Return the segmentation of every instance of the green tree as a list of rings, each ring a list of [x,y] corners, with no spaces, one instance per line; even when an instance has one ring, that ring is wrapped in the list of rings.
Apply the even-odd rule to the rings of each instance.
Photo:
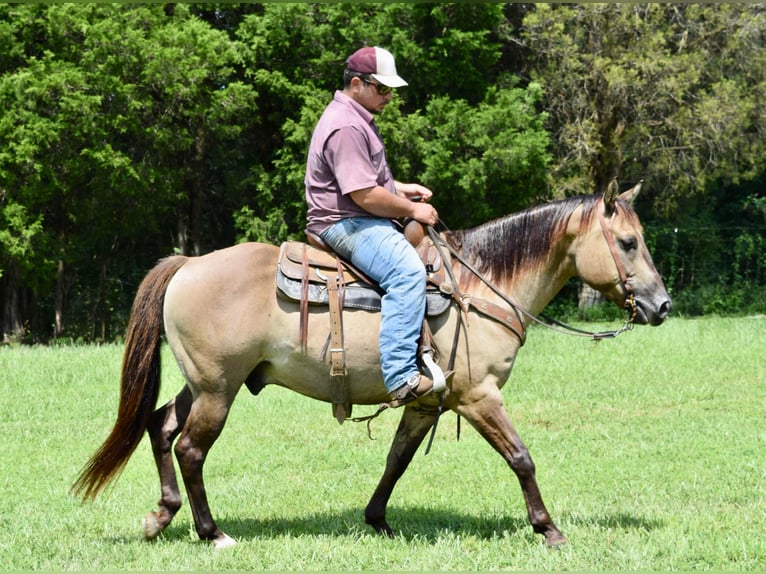
[[[524,18],[524,37],[530,61],[530,75],[544,85],[554,140],[554,154],[558,159],[553,175],[563,192],[602,188],[613,176],[648,179],[647,192],[654,195],[656,213],[672,214],[680,199],[706,192],[709,182],[737,182],[761,172],[764,166],[764,119],[763,108],[766,65],[763,37],[766,32],[766,10],[763,5],[731,4],[540,4]]]
[[[54,62],[47,54],[43,60],[30,60],[26,68],[16,74],[4,76],[0,81],[0,105],[6,110],[1,120],[0,175],[6,198],[4,207],[9,234],[15,228],[19,233],[19,206],[23,208],[37,235],[44,235],[40,243],[51,249],[44,257],[36,250],[11,250],[5,242],[2,266],[10,269],[10,281],[18,277],[43,289],[55,283],[57,298],[63,298],[66,287],[62,276],[55,280],[50,266],[58,258],[61,271],[71,237],[74,220],[85,211],[80,203],[84,198],[81,193],[83,180],[90,170],[80,159],[93,134],[93,119],[98,113],[99,97],[88,94],[87,81],[79,70],[71,65]],[[20,285],[6,281],[3,289],[11,302],[24,300],[16,292]],[[10,318],[22,313],[21,309],[7,309]],[[56,328],[61,330],[61,317],[57,309]],[[11,319],[12,332],[19,328],[17,321]]]
[[[8,67],[0,79],[0,98],[5,112],[0,120],[0,187],[3,191],[3,210],[17,204],[24,207],[28,222],[41,225],[37,251],[2,250],[2,265],[15,271],[7,274],[3,287],[7,300],[23,302],[39,295],[38,309],[53,314],[54,334],[62,334],[70,289],[77,293],[77,308],[68,311],[90,325],[106,320],[127,296],[121,282],[141,273],[151,261],[175,248],[186,253],[199,253],[214,247],[216,238],[231,241],[230,211],[241,188],[234,173],[246,160],[238,141],[255,120],[252,89],[240,81],[238,49],[225,32],[216,31],[183,7],[62,4],[46,6],[3,6],[2,21],[15,22],[2,28],[4,44],[15,57],[16,68]],[[5,315],[3,332],[18,329],[20,318],[32,311],[19,308]],[[20,215],[5,216],[5,232],[19,235]],[[48,265],[31,265],[33,253]],[[23,277],[25,268],[37,277]],[[92,327],[85,336],[96,335]],[[55,296],[48,298],[53,284]]]
[[[473,226],[492,218],[519,210],[546,198],[550,140],[544,125],[546,115],[538,110],[543,93],[539,85],[533,83],[523,89],[513,85],[488,89],[483,102],[473,107],[463,100],[453,100],[447,97],[435,98],[428,105],[424,113],[409,115],[404,123],[403,136],[417,148],[417,156],[424,166],[421,181],[439,192],[439,209],[448,225],[457,228]]]

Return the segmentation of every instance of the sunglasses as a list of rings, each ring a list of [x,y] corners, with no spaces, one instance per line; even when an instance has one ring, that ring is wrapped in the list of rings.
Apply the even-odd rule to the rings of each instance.
[[[361,78],[365,84],[374,86],[377,92],[380,96],[384,96],[392,92],[393,88],[374,82],[368,80],[364,78]]]

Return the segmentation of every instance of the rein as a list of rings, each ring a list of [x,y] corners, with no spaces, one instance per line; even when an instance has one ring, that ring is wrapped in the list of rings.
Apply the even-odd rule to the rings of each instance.
[[[603,213],[603,198],[596,206],[602,231],[619,274],[626,295],[624,307],[630,314],[621,328],[616,330],[596,332],[579,329],[541,314],[539,318],[518,305],[494,285],[445,240],[438,234],[432,226],[424,226],[430,238],[445,264],[445,269],[452,283],[453,289],[451,295],[456,302],[460,311],[448,364],[448,371],[453,368],[458,344],[460,329],[465,327],[462,313],[466,313],[471,306],[481,312],[481,308],[471,304],[471,294],[462,294],[459,290],[457,280],[443,252],[444,247],[461,264],[513,309],[517,316],[523,315],[533,322],[559,333],[575,336],[587,337],[597,342],[603,339],[616,337],[622,333],[633,329],[637,311],[634,293],[626,272],[617,252],[614,235],[609,228]],[[443,408],[444,394],[439,403],[431,412],[436,415],[424,455],[429,454]],[[370,422],[388,408],[388,403],[382,403],[376,413],[368,416],[351,418],[352,422],[367,422],[368,436],[372,439]],[[525,343],[525,330],[523,324],[521,332],[503,322],[519,339],[521,344]],[[458,414],[458,438],[460,434],[460,418]],[[447,226],[440,220],[441,224],[448,230]],[[470,377],[470,357],[469,359],[469,379]]]

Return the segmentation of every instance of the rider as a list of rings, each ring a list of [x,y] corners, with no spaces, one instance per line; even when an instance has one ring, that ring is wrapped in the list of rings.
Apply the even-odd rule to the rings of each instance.
[[[392,53],[380,47],[363,47],[347,58],[342,90],[337,91],[315,127],[309,147],[305,180],[308,220],[307,230],[318,236],[337,253],[378,283],[383,290],[379,347],[384,384],[392,400],[392,406],[397,406],[426,395],[433,390],[433,380],[419,372],[416,359],[420,332],[425,312],[425,268],[418,254],[392,220],[396,218],[411,218],[427,225],[435,225],[439,219],[436,209],[426,202],[432,198],[432,191],[418,183],[401,183],[394,179],[387,163],[384,143],[373,118],[393,99],[393,89],[408,85],[397,73]]]

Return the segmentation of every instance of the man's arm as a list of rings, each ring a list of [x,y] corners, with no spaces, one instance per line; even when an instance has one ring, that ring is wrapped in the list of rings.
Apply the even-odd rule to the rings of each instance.
[[[438,214],[435,208],[427,203],[417,203],[399,195],[394,195],[382,186],[374,186],[374,187],[358,190],[349,193],[350,198],[360,207],[371,214],[381,217],[392,218],[409,217],[427,225],[435,225],[438,221]]]

